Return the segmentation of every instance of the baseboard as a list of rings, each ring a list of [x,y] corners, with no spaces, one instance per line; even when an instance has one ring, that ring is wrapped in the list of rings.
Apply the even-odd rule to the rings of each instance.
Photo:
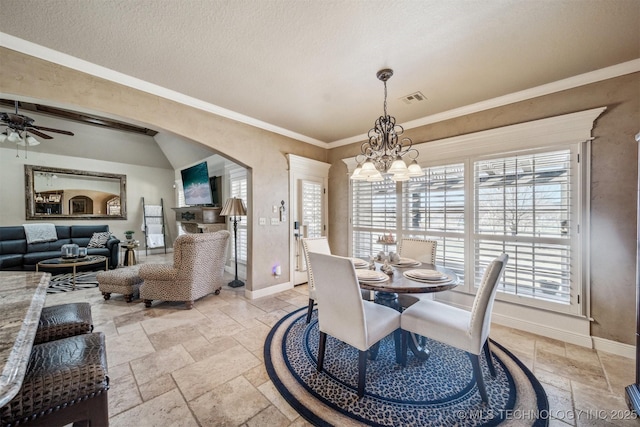
[[[538,335],[585,347],[592,348],[593,344],[590,336],[570,331],[559,329],[538,323],[499,314],[494,311],[492,315],[492,322],[498,324]]]
[[[618,342],[597,337],[592,337],[593,344],[593,348],[596,350],[605,352],[625,357],[632,359],[635,359],[636,355],[636,347],[632,345]]]
[[[278,293],[284,291],[289,290],[294,288],[291,282],[288,281],[283,283],[278,284],[257,290],[253,291],[245,290],[245,297],[252,300],[255,299],[260,298]]]

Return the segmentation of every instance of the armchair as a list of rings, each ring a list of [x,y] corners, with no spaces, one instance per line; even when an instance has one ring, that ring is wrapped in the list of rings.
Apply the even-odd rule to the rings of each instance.
[[[140,264],[139,275],[143,282],[140,288],[140,297],[144,300],[146,307],[151,307],[152,300],[179,301],[184,301],[187,309],[192,309],[195,300],[211,293],[219,294],[223,284],[224,266],[226,262],[228,244],[230,233],[224,230],[213,233],[187,234],[179,236],[174,243],[174,260],[173,265],[165,264]]]

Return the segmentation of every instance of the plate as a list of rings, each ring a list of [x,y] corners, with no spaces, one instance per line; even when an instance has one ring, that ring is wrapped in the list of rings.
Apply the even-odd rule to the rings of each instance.
[[[425,281],[439,281],[448,280],[448,276],[441,272],[435,270],[418,269],[414,270],[409,270],[404,272],[403,275],[408,278],[420,280]]]
[[[360,268],[364,268],[369,266],[369,263],[361,259],[357,258],[351,258],[352,261],[356,269]]]
[[[391,264],[392,266],[399,267],[413,267],[421,265],[422,263],[413,259],[407,258],[400,258],[400,260]]]
[[[381,272],[370,270],[357,270],[356,274],[359,281],[368,282],[382,282],[388,280],[389,276]]]

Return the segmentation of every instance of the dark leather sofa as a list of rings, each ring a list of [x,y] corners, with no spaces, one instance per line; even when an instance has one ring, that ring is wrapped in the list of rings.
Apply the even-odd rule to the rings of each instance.
[[[37,262],[47,259],[61,257],[61,247],[65,244],[74,243],[81,247],[87,247],[94,233],[110,231],[108,225],[56,225],[57,241],[28,244],[23,226],[8,226],[0,227],[0,270],[35,270]],[[103,248],[88,248],[88,255],[102,255],[108,257],[110,269],[116,268],[118,264],[119,246],[120,240],[111,236]]]

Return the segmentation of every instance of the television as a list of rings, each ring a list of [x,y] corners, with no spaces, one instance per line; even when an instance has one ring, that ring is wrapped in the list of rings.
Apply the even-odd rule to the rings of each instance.
[[[209,178],[207,162],[205,161],[182,170],[181,171],[185,202],[188,206],[209,206],[213,205],[213,201]]]

